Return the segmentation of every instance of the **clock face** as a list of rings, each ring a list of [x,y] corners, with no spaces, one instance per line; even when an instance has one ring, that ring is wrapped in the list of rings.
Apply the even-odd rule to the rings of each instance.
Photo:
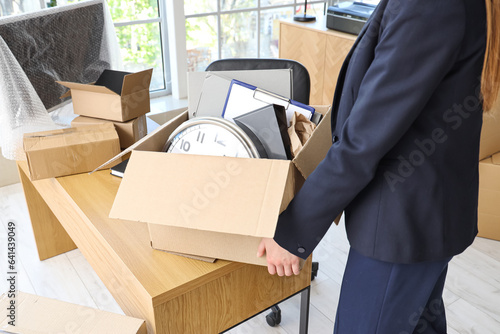
[[[208,117],[193,119],[184,123],[175,131],[167,142],[165,151],[171,153],[185,153],[199,155],[207,155],[237,157],[251,158],[259,156],[249,139],[235,124],[225,120]]]

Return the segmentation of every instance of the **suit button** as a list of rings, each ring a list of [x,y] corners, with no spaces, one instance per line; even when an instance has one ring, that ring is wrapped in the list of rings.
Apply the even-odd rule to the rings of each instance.
[[[305,253],[306,249],[304,247],[300,246],[299,248],[298,246],[297,252],[303,254],[301,253]]]
[[[332,137],[332,143],[336,143],[338,140],[338,136],[334,135]]]

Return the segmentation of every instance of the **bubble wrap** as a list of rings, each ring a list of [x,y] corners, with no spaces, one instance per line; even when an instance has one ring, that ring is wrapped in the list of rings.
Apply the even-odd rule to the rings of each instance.
[[[22,147],[22,137],[24,133],[54,129],[58,127],[49,116],[48,111],[57,111],[67,103],[69,98],[61,100],[60,96],[68,90],[54,81],[58,80],[85,83],[94,82],[105,69],[116,69],[121,67],[118,44],[110,14],[105,1],[101,0],[91,0],[20,15],[0,18],[0,145],[3,154],[7,159],[18,160],[25,159]]]
[[[16,160],[25,160],[25,155],[22,146],[22,139],[24,133],[54,129],[57,127],[48,114],[44,106],[24,72],[2,38],[0,36],[0,76],[2,83],[0,86],[0,147],[2,147],[2,153],[7,159]]]

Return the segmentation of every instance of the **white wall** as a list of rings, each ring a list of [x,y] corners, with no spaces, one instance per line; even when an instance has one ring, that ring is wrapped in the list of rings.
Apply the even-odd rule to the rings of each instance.
[[[5,159],[1,153],[1,148],[0,151],[0,187],[20,182],[19,179],[16,163],[15,161]]]

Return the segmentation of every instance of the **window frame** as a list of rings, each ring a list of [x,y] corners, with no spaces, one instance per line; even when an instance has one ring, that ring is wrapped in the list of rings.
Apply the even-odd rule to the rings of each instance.
[[[166,9],[166,0],[157,0],[158,4],[158,17],[146,19],[115,22],[112,23],[115,28],[136,25],[156,23],[159,23],[160,35],[161,51],[162,55],[163,71],[164,89],[160,89],[150,92],[150,96],[153,98],[172,94],[172,82],[170,61],[168,35],[169,27],[165,13]]]
[[[295,0],[291,3],[279,5],[261,6],[261,0],[257,0],[257,4],[255,7],[238,9],[226,10],[221,10],[220,0],[217,0],[217,11],[208,12],[204,13],[194,14],[185,15],[185,19],[202,17],[209,16],[217,16],[218,42],[217,48],[218,52],[217,59],[221,59],[222,55],[222,39],[220,38],[220,34],[222,30],[221,16],[227,14],[234,14],[248,12],[257,12],[257,30],[260,34],[257,34],[257,53],[260,58],[261,50],[261,44],[260,42],[261,36],[260,32],[261,28],[261,12],[264,11],[275,9],[293,7],[293,11],[296,12],[297,11],[297,7],[305,5],[305,1],[299,1]],[[326,7],[329,1],[323,0],[317,0],[315,1],[308,1],[307,4],[309,5],[324,4],[324,13],[326,13]]]
[[[265,6],[261,6],[261,0],[257,0],[257,7],[222,11],[219,0],[217,4],[217,11],[198,14],[185,15],[184,8],[184,0],[157,0],[164,2],[164,6],[162,6],[165,11],[168,25],[168,32],[170,59],[170,67],[172,82],[172,94],[173,98],[180,99],[187,97],[187,60],[186,31],[185,22],[187,18],[201,17],[212,15],[216,15],[217,19],[218,39],[218,54],[217,59],[221,59],[221,43],[220,34],[222,30],[221,23],[221,15],[229,13],[235,13],[253,11],[257,11],[258,15],[257,23],[258,31],[257,48],[259,56],[261,51],[260,41],[261,11],[278,8],[293,7],[295,13],[298,6],[305,6],[305,1],[294,0],[293,3],[279,5]],[[308,1],[308,5],[324,4],[325,14],[329,1],[324,0],[317,0],[315,1]]]

